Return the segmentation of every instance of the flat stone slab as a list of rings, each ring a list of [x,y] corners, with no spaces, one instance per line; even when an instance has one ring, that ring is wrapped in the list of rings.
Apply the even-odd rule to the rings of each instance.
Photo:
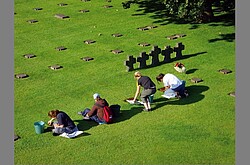
[[[24,57],[27,58],[32,58],[37,57],[33,54],[25,54]]]
[[[54,16],[57,18],[63,19],[68,18],[70,17],[63,14],[55,14]]]
[[[59,51],[66,50],[67,48],[63,46],[59,46],[59,47],[54,48]]]
[[[153,25],[149,25],[144,27],[147,27],[145,28],[152,29],[157,28],[157,26]]]
[[[175,35],[167,36],[168,39],[173,40],[179,38],[185,37],[187,35],[185,34],[173,34]]]
[[[235,92],[231,92],[229,93],[227,94],[234,97],[235,97]]]
[[[65,6],[69,4],[64,3],[60,3],[56,5],[61,6]]]
[[[58,65],[51,65],[53,66],[48,66],[50,69],[55,70],[63,68],[62,66]]]
[[[123,51],[118,49],[116,50],[111,50],[112,53],[117,54],[124,52]]]
[[[225,74],[231,73],[232,71],[228,69],[220,69],[219,72]]]
[[[14,135],[14,141],[18,140],[19,138],[20,140],[20,136],[19,136],[15,134]]]
[[[138,44],[138,45],[143,47],[148,46],[150,46],[150,44],[145,42],[141,43]]]
[[[42,10],[44,8],[32,8],[35,10]]]
[[[82,13],[90,12],[88,9],[83,9],[81,10],[78,11]]]
[[[39,21],[34,19],[33,20],[29,20],[26,22],[31,23],[35,23]]]
[[[140,28],[136,28],[142,31],[149,30],[149,28],[147,27],[138,27]]]
[[[82,57],[84,58],[80,58],[85,61],[90,61],[95,59],[91,57]]]
[[[147,25],[147,26],[136,28],[142,31],[148,30],[158,27],[154,25]]]
[[[191,82],[198,83],[198,82],[202,82],[203,80],[199,78],[193,77],[195,78],[191,78]]]
[[[18,74],[15,74],[15,76],[18,80],[19,79],[30,77],[26,74],[22,73]]]
[[[85,40],[84,43],[89,44],[95,43],[97,41],[91,40]]]
[[[116,33],[114,34],[111,35],[115,37],[119,37],[123,36],[123,35],[119,33]]]
[[[105,5],[102,7],[107,8],[112,8],[114,6],[110,5]]]

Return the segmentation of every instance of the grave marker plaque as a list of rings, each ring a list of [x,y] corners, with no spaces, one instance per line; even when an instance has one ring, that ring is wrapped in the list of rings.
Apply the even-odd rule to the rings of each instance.
[[[60,6],[66,6],[68,4],[62,3],[60,3],[56,5]]]
[[[67,48],[63,46],[59,46],[59,47],[54,48],[59,51],[66,50]]]
[[[55,14],[55,17],[61,19],[69,18],[70,17],[63,14]]]
[[[141,43],[138,44],[138,45],[143,47],[148,46],[150,46],[150,44],[145,42]]]
[[[33,54],[25,54],[24,57],[26,58],[30,58],[37,57]]]
[[[53,70],[61,69],[63,67],[59,65],[53,65],[48,67]]]
[[[111,50],[112,53],[117,54],[122,53],[124,51],[117,49],[115,50]]]
[[[35,10],[42,10],[44,8],[32,8]]]
[[[104,5],[103,7],[106,8],[110,8],[114,6],[109,5]]]
[[[79,12],[84,13],[89,12],[89,10],[85,9],[81,9],[83,10],[79,10]]]
[[[18,140],[19,138],[20,140],[20,136],[19,136],[15,134],[14,135],[14,141]]]
[[[225,74],[231,73],[232,71],[228,69],[220,69],[219,72]]]
[[[235,92],[231,92],[227,94],[231,96],[234,97],[235,97]]]
[[[20,74],[16,74],[15,77],[19,79],[30,77],[26,74],[22,73]]]
[[[80,58],[85,61],[90,61],[95,59],[91,57],[82,57],[84,58]]]
[[[140,28],[136,28],[142,31],[149,30],[147,27],[138,27]]]
[[[202,82],[203,80],[199,78],[195,77],[191,79],[191,82],[196,83]]]
[[[112,34],[113,37],[119,37],[123,36],[123,35],[119,33]]]
[[[97,41],[91,40],[85,40],[84,43],[89,44],[95,43]]]
[[[29,20],[26,22],[33,23],[39,22],[37,20],[33,19],[34,20]]]

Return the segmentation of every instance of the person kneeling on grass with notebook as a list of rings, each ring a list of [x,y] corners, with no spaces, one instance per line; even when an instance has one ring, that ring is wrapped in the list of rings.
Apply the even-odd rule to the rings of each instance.
[[[83,111],[78,112],[78,114],[84,116],[83,119],[86,120],[92,120],[98,123],[99,124],[107,124],[107,122],[105,121],[103,117],[104,117],[104,106],[109,106],[108,102],[105,99],[101,98],[101,96],[97,93],[96,92],[93,96],[93,97],[95,101],[94,105],[92,106],[91,110],[88,108],[87,108]]]
[[[78,131],[78,129],[72,120],[65,112],[58,110],[52,110],[48,112],[48,116],[51,118],[48,122],[48,126],[49,125],[54,127],[54,129],[52,129],[53,135],[59,135],[65,132],[66,133],[72,133],[76,131]]]
[[[165,74],[161,73],[156,77],[156,79],[158,82],[162,82],[164,85],[164,89],[160,91],[164,92],[164,95],[162,95],[163,97],[168,98],[172,98],[176,97],[179,98],[183,98],[188,96],[187,90],[185,88],[185,81],[183,80],[181,80],[174,75],[169,73]]]

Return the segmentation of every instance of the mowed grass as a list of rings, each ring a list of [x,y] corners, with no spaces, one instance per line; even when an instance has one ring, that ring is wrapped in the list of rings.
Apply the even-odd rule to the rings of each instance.
[[[232,36],[235,32],[235,26],[227,26],[222,22],[216,22],[198,25],[186,24],[162,23],[160,19],[154,19],[155,13],[143,13],[137,4],[132,4],[130,9],[122,9],[121,0],[108,3],[104,0],[87,2],[68,0],[63,2],[58,0],[45,1],[16,0],[14,11],[14,62],[15,74],[25,73],[30,76],[25,79],[14,79],[14,132],[22,138],[14,142],[14,164],[157,164],[235,164],[235,98],[228,95],[228,93],[235,91],[235,38],[223,38],[223,36]],[[151,112],[142,112],[142,106],[128,104],[122,100],[133,97],[136,89],[132,71],[127,73],[124,62],[129,54],[138,57],[141,52],[149,53],[153,45],[157,45],[162,49],[169,44],[173,48],[178,42],[182,42],[185,47],[182,60],[173,60],[169,63],[138,70],[138,63],[134,64],[134,68],[151,77],[159,88],[163,85],[156,82],[155,77],[160,73],[172,73],[185,80],[190,97],[180,100],[169,100],[162,98],[160,91],[155,94],[152,106],[155,110]],[[48,122],[47,112],[52,109],[59,109],[68,113],[78,126],[79,129],[84,131],[84,135],[73,139],[52,136],[50,131],[37,136],[34,129],[34,122],[42,120]],[[83,121],[77,112],[93,105],[92,94],[97,92],[111,104],[121,104],[121,116],[115,119],[115,123],[108,125],[98,125],[93,122]],[[177,62],[185,63],[188,73],[184,74],[177,73],[172,66]],[[188,36],[175,40],[168,40],[166,36],[180,33]],[[157,25],[155,29],[141,31],[136,29],[148,25]],[[231,74],[222,74],[217,71],[224,68],[232,70]],[[66,19],[59,19],[54,17],[55,14],[63,14],[71,17]],[[64,67],[58,70],[52,70],[47,67],[56,64]],[[200,78],[204,81],[196,84],[189,80],[194,77]],[[119,48],[125,52],[119,54],[114,54],[109,51]],[[94,57],[93,61],[86,62],[80,59],[87,56]],[[141,42],[147,42],[152,44],[148,47],[141,47],[137,44]],[[36,54],[35,58],[27,59],[22,56],[26,54]],[[89,39],[97,41],[89,45],[82,42]],[[65,46],[67,50],[59,51],[54,49],[59,46]],[[30,24],[26,20],[37,19],[37,23]],[[113,33],[122,33],[122,37],[112,37]],[[79,13],[80,9],[87,9],[91,12]],[[32,9],[40,6],[44,10],[36,11]],[[104,8],[103,5],[112,5],[112,8]],[[66,3],[66,6],[58,6],[59,3]],[[161,62],[164,56],[159,55]],[[151,57],[147,62],[150,66]],[[173,52],[172,58],[176,57]]]

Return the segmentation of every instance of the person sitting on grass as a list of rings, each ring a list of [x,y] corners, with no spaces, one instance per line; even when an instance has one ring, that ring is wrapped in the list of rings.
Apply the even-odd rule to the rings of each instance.
[[[98,123],[99,124],[107,124],[105,120],[103,118],[104,114],[104,110],[103,107],[105,106],[109,106],[108,102],[105,99],[101,98],[100,94],[96,93],[93,96],[95,102],[90,111],[89,107],[88,109],[87,107],[84,111],[78,112],[79,115],[82,115],[84,120],[92,120]]]
[[[144,76],[139,72],[138,71],[134,73],[134,76],[137,81],[137,87],[135,95],[133,101],[135,103],[137,98],[139,94],[145,108],[142,110],[146,111],[150,111],[151,109],[150,101],[149,100],[149,96],[155,93],[156,93],[156,86],[154,82],[147,76]],[[140,95],[140,91],[141,87],[143,87],[143,90]]]
[[[156,77],[156,80],[159,82],[163,82],[164,86],[164,89],[160,91],[164,92],[164,95],[161,96],[168,98],[171,98],[171,94],[172,95],[175,97],[180,98],[187,97],[188,95],[187,91],[185,89],[185,81],[180,79],[174,75],[169,73],[165,74],[161,73]]]
[[[65,112],[58,110],[52,110],[48,112],[48,116],[51,118],[48,122],[48,126],[49,125],[54,127],[54,129],[52,129],[53,135],[57,135],[61,134],[65,132],[65,133],[69,133],[69,134],[74,132],[78,130],[78,129],[72,120]]]

